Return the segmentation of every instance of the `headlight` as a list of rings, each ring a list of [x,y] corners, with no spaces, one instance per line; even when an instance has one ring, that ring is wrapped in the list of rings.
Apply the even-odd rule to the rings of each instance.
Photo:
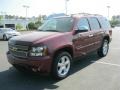
[[[38,47],[32,47],[30,52],[30,56],[43,56],[47,55],[47,47],[45,46],[42,46]]]

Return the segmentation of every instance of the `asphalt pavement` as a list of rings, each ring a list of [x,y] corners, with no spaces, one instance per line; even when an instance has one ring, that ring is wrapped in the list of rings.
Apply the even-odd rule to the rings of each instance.
[[[94,53],[85,57],[78,61],[73,64],[73,67],[69,76],[65,79],[58,81],[53,79],[49,76],[33,75],[28,74],[25,75],[20,73],[9,64],[6,57],[6,53],[8,49],[7,41],[4,41],[0,40],[0,90],[53,90],[51,89],[58,90],[120,90],[120,49],[120,32],[119,28],[118,30],[113,29],[113,38],[111,43],[110,44],[110,48],[109,52],[107,56],[103,58],[100,58]]]

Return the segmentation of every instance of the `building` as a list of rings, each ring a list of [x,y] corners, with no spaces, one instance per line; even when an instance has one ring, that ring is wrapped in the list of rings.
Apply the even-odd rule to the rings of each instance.
[[[28,24],[28,23],[33,22],[35,22],[35,19],[33,18],[29,19],[25,20],[27,19],[1,19],[0,22],[0,27],[3,28],[9,28],[16,29],[16,27],[18,24],[22,26],[22,29],[26,29],[26,28]]]

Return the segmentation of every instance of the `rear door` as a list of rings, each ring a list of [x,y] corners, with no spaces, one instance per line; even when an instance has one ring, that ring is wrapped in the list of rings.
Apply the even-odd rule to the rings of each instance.
[[[76,57],[83,55],[86,55],[87,52],[89,52],[92,45],[93,44],[92,39],[93,38],[91,34],[90,35],[91,30],[90,32],[90,26],[88,22],[88,19],[84,17],[85,18],[81,18],[78,22],[77,27],[79,28],[83,27],[87,27],[88,29],[88,31],[85,30],[84,32],[82,29],[82,32],[78,32],[74,35],[73,40],[75,54],[75,58]]]
[[[102,39],[103,37],[103,33],[104,33],[102,29],[101,30],[101,26],[97,18],[98,17],[89,17],[88,20],[91,28],[90,35],[91,33],[92,42],[91,40],[92,45],[89,49],[89,52],[96,50],[101,46]]]

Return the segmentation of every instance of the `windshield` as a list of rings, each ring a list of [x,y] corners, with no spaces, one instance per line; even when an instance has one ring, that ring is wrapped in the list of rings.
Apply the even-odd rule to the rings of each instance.
[[[64,17],[66,18],[53,18],[48,20],[40,27],[39,28],[40,31],[51,31],[54,32],[52,31],[57,32],[69,32],[70,31],[72,27],[73,19],[69,17]]]

